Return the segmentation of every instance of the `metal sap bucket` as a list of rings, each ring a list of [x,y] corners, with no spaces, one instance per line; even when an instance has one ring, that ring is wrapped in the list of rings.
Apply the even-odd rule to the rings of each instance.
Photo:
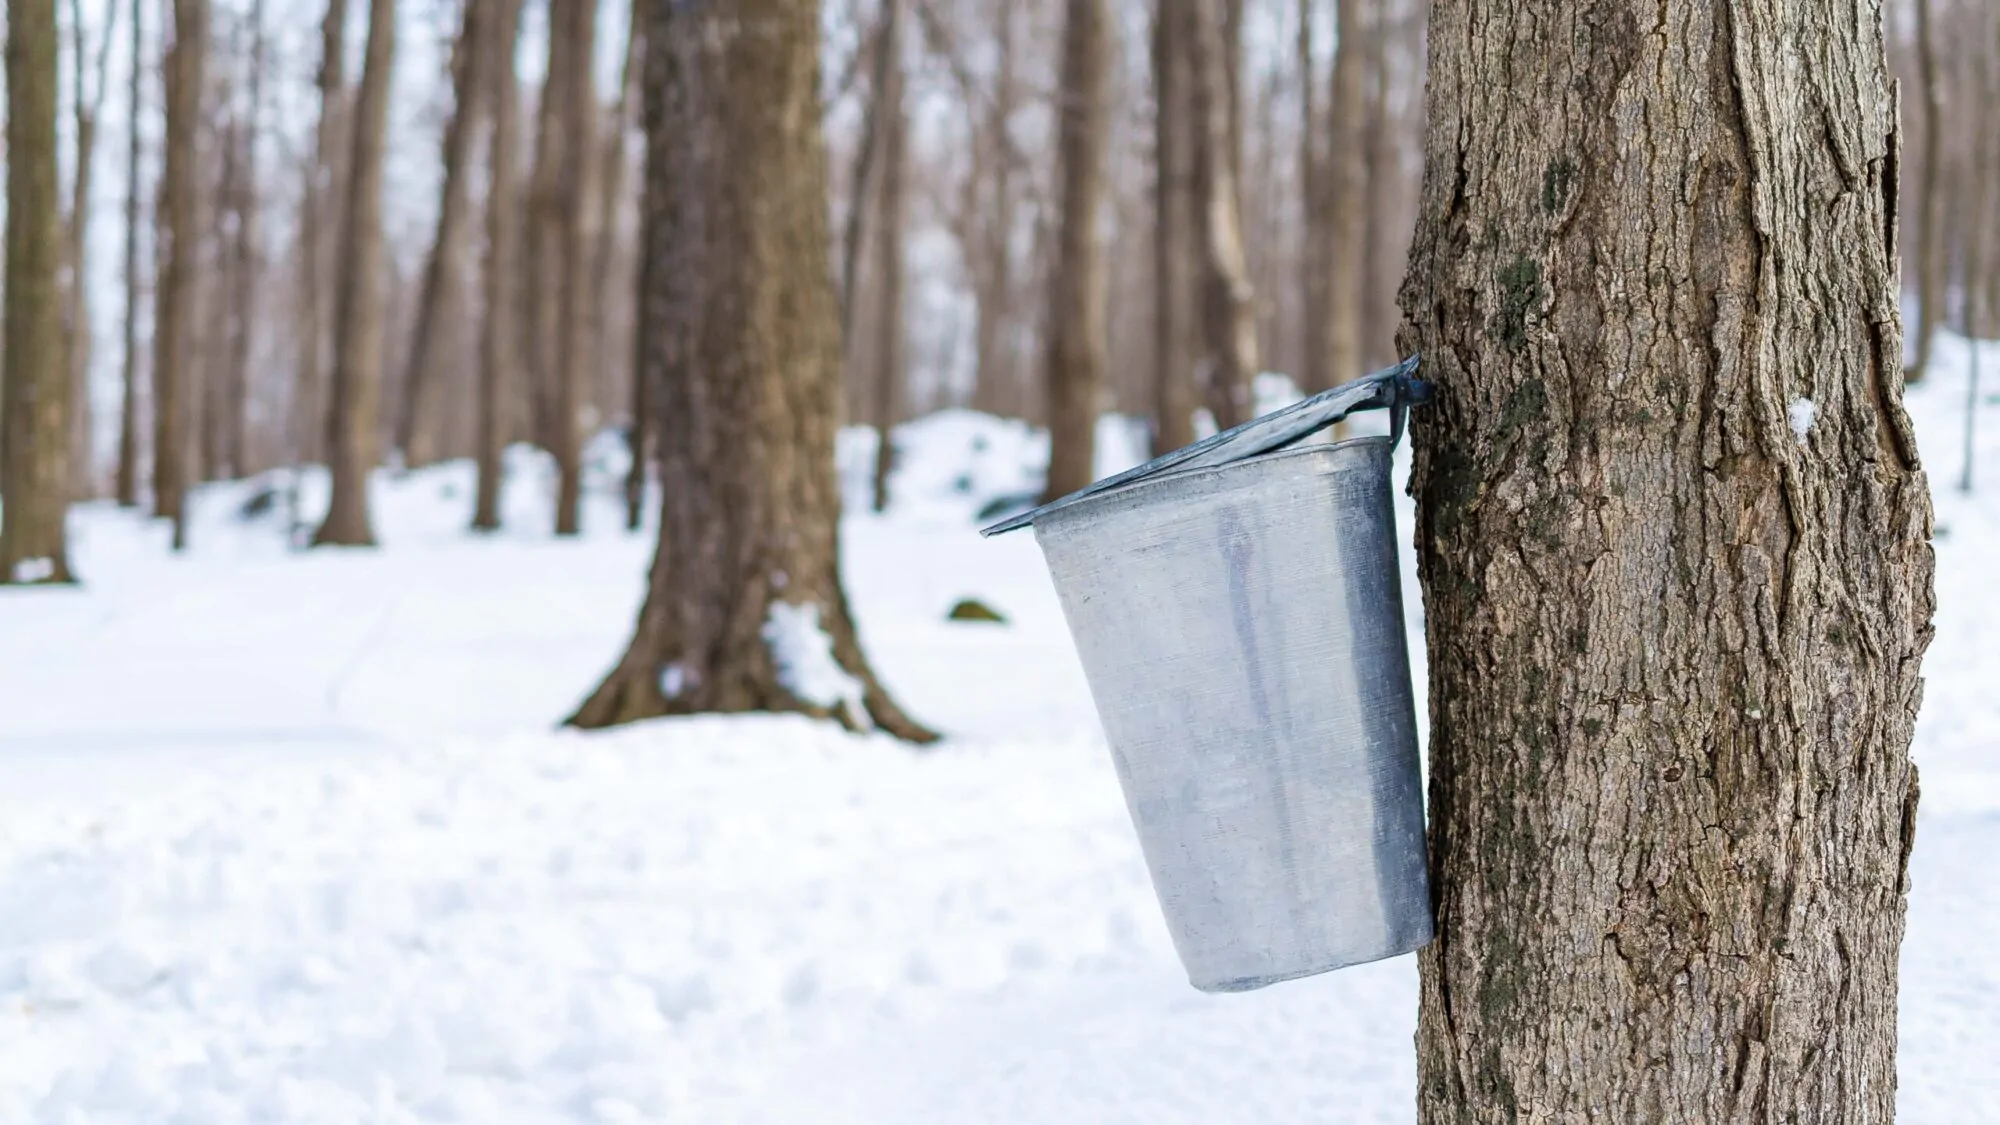
[[[988,535],[1033,525],[1077,647],[1166,921],[1193,987],[1208,992],[1240,991],[1413,951],[1432,938],[1421,786],[1390,484],[1391,459],[1406,404],[1427,397],[1412,360],[1237,427],[985,530]],[[1299,444],[1356,409],[1389,407],[1391,436]]]

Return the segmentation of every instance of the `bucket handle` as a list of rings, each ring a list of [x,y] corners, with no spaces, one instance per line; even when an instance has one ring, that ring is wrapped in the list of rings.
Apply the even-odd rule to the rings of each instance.
[[[1416,377],[1420,357],[1413,355],[1398,364],[1309,397],[1095,483],[1042,506],[983,528],[980,535],[989,537],[1028,526],[1052,512],[1095,495],[1171,471],[1218,467],[1287,447],[1341,421],[1356,411],[1386,407],[1390,412],[1390,439],[1392,446],[1400,440],[1408,406],[1430,400],[1432,385]]]

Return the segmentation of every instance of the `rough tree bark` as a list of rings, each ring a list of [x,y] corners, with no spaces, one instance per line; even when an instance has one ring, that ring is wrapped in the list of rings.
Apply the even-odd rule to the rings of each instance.
[[[1088,485],[1094,477],[1094,436],[1104,375],[1106,266],[1097,227],[1106,194],[1105,154],[1108,147],[1111,15],[1103,0],[1067,0],[1058,97],[1059,227],[1056,264],[1051,278],[1044,370],[1048,396],[1051,450],[1045,497],[1052,500]]]
[[[128,156],[124,254],[125,306],[119,441],[115,486],[117,503],[123,507],[136,507],[139,494],[139,361],[138,324],[142,290],[139,261],[139,233],[141,210],[140,166],[143,152],[140,121],[143,104],[144,48],[143,2],[132,4],[128,112]]]
[[[197,199],[197,143],[208,21],[207,0],[173,0],[173,38],[167,50],[165,151],[159,205],[156,300],[154,322],[154,515],[173,521],[172,547],[179,551],[186,546],[184,511],[188,454],[186,437],[187,403],[183,396],[193,314],[194,285],[199,244]]]
[[[1194,206],[1192,150],[1195,142],[1186,34],[1185,0],[1156,0],[1151,48],[1154,89],[1155,168],[1153,229],[1155,346],[1153,455],[1162,454],[1194,442],[1193,415],[1197,405],[1195,326],[1198,322],[1197,280],[1201,272],[1195,242],[1197,223]]]
[[[485,83],[481,29],[488,3],[470,0],[464,4],[453,62],[453,109],[441,139],[443,174],[436,231],[424,269],[415,322],[401,384],[402,402],[396,418],[395,444],[405,466],[414,467],[430,463],[437,456],[431,441],[433,430],[423,425],[438,393],[432,369],[442,351],[442,338],[448,326],[443,310],[458,300],[466,245],[471,229],[468,167],[472,140],[483,112]]]
[[[506,427],[503,406],[519,375],[514,346],[519,337],[514,317],[518,309],[516,264],[520,229],[516,217],[517,181],[518,82],[515,65],[522,0],[489,0],[495,7],[487,47],[491,105],[483,296],[477,399],[475,512],[471,526],[476,530],[496,530],[500,527],[499,498]]]
[[[885,512],[889,501],[888,481],[896,458],[892,435],[905,378],[904,251],[907,134],[909,127],[900,0],[885,0],[882,35],[877,47],[888,62],[878,69],[884,83],[873,91],[870,113],[880,131],[880,182],[875,202],[877,210],[876,245],[879,284],[875,352],[876,369],[868,383],[873,392],[869,419],[879,436],[872,476],[872,511]]]
[[[835,296],[827,270],[826,161],[818,90],[819,6],[816,0],[742,0],[732,5],[646,4],[645,90],[647,131],[641,307],[648,329],[642,367],[653,370],[663,475],[677,484],[663,492],[658,548],[633,641],[616,667],[570,722],[595,728],[669,713],[774,710],[833,716],[851,727],[872,726],[913,741],[935,737],[904,715],[880,685],[862,653],[838,573],[838,493],[832,448],[841,392],[841,345]],[[829,640],[833,669],[802,640]]]
[[[1176,8],[1181,17],[1189,67],[1194,202],[1202,254],[1201,317],[1206,357],[1205,399],[1219,429],[1227,429],[1245,420],[1250,403],[1251,381],[1258,368],[1254,299],[1242,239],[1242,224],[1234,159],[1234,107],[1239,100],[1229,80],[1234,69],[1227,62],[1237,53],[1224,34],[1225,22],[1217,0],[1186,0]]]
[[[329,0],[321,28],[321,59],[317,77],[318,113],[296,235],[301,281],[297,331],[299,352],[294,373],[292,415],[294,453],[300,461],[311,461],[328,452],[323,445],[329,416],[323,376],[327,338],[325,318],[328,251],[333,247],[328,233],[342,226],[343,166],[337,155],[346,120],[345,35],[347,0]]]
[[[1919,304],[1914,360],[1906,374],[1908,381],[1917,383],[1927,373],[1935,331],[1941,322],[1948,263],[1943,244],[1943,168],[1944,128],[1943,95],[1932,23],[1932,0],[1916,0],[1916,43],[1921,91],[1925,108],[1922,153],[1921,190],[1918,200],[1918,237],[1916,259]]]
[[[62,276],[65,253],[57,172],[58,38],[54,0],[8,0],[6,37],[7,125],[4,324],[0,324],[0,353],[6,365],[5,389],[0,389],[0,430],[4,430],[4,471],[0,474],[0,585],[72,582],[66,550],[65,517],[69,499],[68,424],[72,379],[65,355]]]
[[[1323,249],[1328,262],[1324,303],[1311,319],[1325,325],[1324,348],[1326,386],[1337,385],[1362,376],[1364,367],[1362,328],[1364,284],[1367,278],[1368,172],[1365,133],[1366,102],[1363,0],[1336,0],[1336,45],[1329,97],[1327,167],[1324,201]]]
[[[592,83],[597,0],[557,0],[554,10],[562,22],[558,32],[569,41],[565,47],[564,89],[556,100],[563,117],[562,159],[557,184],[560,278],[557,289],[556,351],[553,383],[552,454],[559,470],[554,532],[559,536],[574,536],[580,533],[581,472],[579,411],[583,389],[596,360],[588,302],[592,274],[591,189],[595,153],[594,122],[597,106]]]
[[[1433,0],[1423,214],[1402,292],[1404,350],[1420,352],[1440,396],[1415,416],[1417,529],[1431,680],[1431,862],[1440,936],[1420,957],[1419,1104],[1426,1125],[1525,1121],[1890,1122],[1894,1114],[1897,973],[1917,791],[1909,750],[1933,605],[1928,491],[1901,396],[1895,233],[1897,131],[1875,0],[1692,0],[1663,9],[1649,0]]]
[[[337,283],[335,333],[327,445],[332,488],[328,512],[312,539],[313,545],[372,546],[374,542],[368,507],[367,484],[375,459],[377,413],[383,360],[383,244],[382,215],[383,153],[394,46],[395,0],[371,0],[362,76],[356,99],[348,173],[347,220]]]

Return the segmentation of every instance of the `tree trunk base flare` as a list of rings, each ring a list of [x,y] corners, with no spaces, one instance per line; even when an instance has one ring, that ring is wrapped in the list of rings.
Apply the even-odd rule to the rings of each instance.
[[[733,5],[645,6],[646,152],[639,305],[645,318],[635,378],[646,379],[659,476],[674,485],[663,490],[656,552],[633,640],[616,667],[567,724],[592,729],[675,713],[779,711],[833,718],[853,730],[876,729],[916,744],[937,739],[894,704],[864,658],[840,579],[834,439],[841,395],[841,323],[827,270],[826,159],[818,104],[819,10],[817,0],[743,0]]]
[[[1929,493],[1901,396],[1895,213],[1898,141],[1877,4],[1736,0],[1678,3],[1434,0],[1422,216],[1402,292],[1405,349],[1421,353],[1437,399],[1412,417],[1418,552],[1431,679],[1430,854],[1439,937],[1419,955],[1418,1118],[1427,1125],[1517,1122],[1888,1123],[1895,1117],[1897,972],[1918,790],[1909,754],[1933,609]]]
[[[825,629],[838,670],[856,682],[858,699],[831,703],[802,698],[782,684],[779,663],[761,626],[752,636],[736,638],[701,667],[671,637],[672,627],[660,619],[650,598],[642,613],[638,633],[621,661],[565,725],[594,730],[661,717],[710,713],[794,713],[836,721],[853,733],[880,731],[905,742],[927,746],[941,737],[908,716],[888,695],[863,656],[847,605],[842,597]],[[765,599],[765,613],[754,618],[734,614],[741,620],[771,621],[770,605],[781,602],[775,597]]]

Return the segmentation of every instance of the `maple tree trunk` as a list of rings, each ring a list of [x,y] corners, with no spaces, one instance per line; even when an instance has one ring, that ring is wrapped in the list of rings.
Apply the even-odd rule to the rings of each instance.
[[[1094,479],[1094,437],[1105,366],[1105,260],[1097,225],[1106,195],[1105,157],[1110,117],[1108,101],[1111,17],[1104,0],[1068,0],[1061,63],[1058,121],[1059,227],[1056,263],[1050,283],[1045,364],[1051,450],[1045,497],[1052,500],[1088,485]]]
[[[658,543],[645,602],[627,653],[570,722],[593,728],[670,713],[797,710],[919,741],[935,737],[897,708],[863,657],[839,577],[837,524],[840,504],[832,447],[842,390],[839,313],[827,266],[826,162],[818,85],[820,37],[817,0],[741,0],[724,11],[715,5],[645,5],[646,165],[643,216],[645,350],[640,359],[661,399],[655,406],[664,489]],[[774,624],[816,620],[840,671],[811,682],[779,666]]]
[[[136,507],[139,499],[139,386],[139,361],[138,324],[142,290],[139,261],[139,233],[141,210],[140,168],[143,151],[140,123],[143,100],[144,53],[143,20],[144,3],[134,2],[131,13],[130,66],[128,106],[128,153],[124,271],[126,293],[123,341],[122,393],[115,489],[117,503],[123,507]]]
[[[371,0],[368,32],[353,119],[345,234],[337,284],[334,351],[327,444],[332,487],[328,512],[312,539],[313,545],[370,546],[374,543],[367,496],[369,475],[376,462],[377,419],[383,356],[383,233],[381,221],[384,135],[386,131],[389,80],[394,55],[395,0]]]
[[[1200,267],[1195,241],[1192,90],[1186,39],[1188,28],[1176,0],[1159,0],[1153,22],[1152,62],[1155,108],[1154,228],[1153,232],[1155,360],[1153,395],[1154,430],[1151,451],[1157,456],[1195,441],[1193,417],[1197,404],[1195,327],[1198,321],[1196,294]]]
[[[476,487],[473,529],[491,531],[500,527],[499,494],[507,426],[504,406],[521,373],[515,358],[518,273],[517,171],[518,85],[514,63],[523,0],[487,0],[495,6],[487,46],[491,104],[485,257],[482,278],[484,306],[480,332],[476,413]]]
[[[1943,240],[1943,182],[1944,116],[1937,50],[1932,27],[1932,0],[1916,0],[1916,28],[1920,86],[1924,107],[1921,189],[1918,199],[1916,262],[1919,303],[1914,360],[1906,375],[1910,382],[1920,381],[1928,371],[1934,336],[1941,323],[1948,265]]]
[[[438,455],[431,440],[434,430],[424,425],[438,395],[435,367],[443,350],[442,338],[448,326],[445,308],[456,305],[461,283],[461,269],[471,225],[467,161],[483,107],[484,70],[481,31],[487,0],[468,0],[463,9],[453,64],[453,109],[441,139],[443,174],[436,231],[425,266],[410,348],[402,380],[402,403],[396,419],[395,446],[407,468],[428,464]]]
[[[4,311],[0,313],[0,352],[7,370],[0,391],[0,431],[4,431],[0,489],[0,585],[71,582],[64,521],[69,500],[68,419],[74,381],[65,354],[63,265],[65,258],[57,168],[57,26],[54,0],[8,0],[6,46],[7,138]]]
[[[590,218],[592,173],[596,148],[593,138],[596,103],[592,85],[596,0],[556,0],[555,10],[561,21],[560,34],[567,39],[564,67],[559,76],[566,85],[556,101],[564,120],[557,198],[560,276],[556,290],[556,339],[550,449],[559,471],[554,534],[572,537],[580,532],[581,469],[579,417],[583,388],[596,365],[592,323],[587,305],[593,265]]]
[[[312,150],[307,166],[296,241],[301,279],[297,332],[298,355],[293,380],[292,422],[294,451],[300,461],[313,461],[326,454],[324,440],[328,423],[328,400],[323,376],[326,346],[325,315],[328,252],[333,244],[330,234],[341,227],[344,162],[338,158],[339,142],[345,130],[345,28],[348,0],[328,0],[321,28],[321,59],[317,79],[319,105]]]
[[[1325,387],[1348,382],[1364,374],[1362,327],[1364,286],[1368,279],[1368,171],[1365,138],[1366,97],[1363,0],[1337,0],[1337,43],[1330,89],[1324,236],[1328,265],[1323,310],[1313,317],[1325,326]]]
[[[1258,368],[1254,298],[1243,245],[1238,176],[1232,155],[1238,130],[1233,124],[1238,97],[1230,81],[1237,46],[1226,38],[1217,0],[1189,0],[1176,8],[1182,19],[1189,66],[1195,206],[1202,256],[1200,315],[1207,358],[1205,399],[1219,429],[1229,429],[1247,418],[1252,380]]]
[[[159,259],[154,326],[154,515],[173,521],[173,549],[185,549],[185,497],[189,452],[185,429],[189,404],[184,396],[193,323],[193,299],[199,242],[196,176],[197,142],[207,30],[207,0],[173,0],[173,38],[167,52],[165,153],[159,204]]]
[[[1421,353],[1438,399],[1413,414],[1418,554],[1429,652],[1431,868],[1439,937],[1420,954],[1419,1107],[1424,1124],[1591,1120],[1672,1123],[1891,1122],[1894,1116],[1897,973],[1917,791],[1909,752],[1933,607],[1929,493],[1901,396],[1894,206],[1898,140],[1876,4],[1692,0],[1665,13],[1650,1],[1433,0],[1422,216],[1402,292],[1404,350]]]
[[[880,182],[876,202],[878,212],[876,237],[879,301],[875,322],[876,342],[870,418],[878,438],[872,476],[872,510],[878,513],[888,510],[889,480],[895,457],[893,434],[905,371],[904,277],[905,157],[909,125],[900,13],[902,0],[886,0],[879,49],[884,52],[883,85],[875,91],[870,111],[880,132]]]

